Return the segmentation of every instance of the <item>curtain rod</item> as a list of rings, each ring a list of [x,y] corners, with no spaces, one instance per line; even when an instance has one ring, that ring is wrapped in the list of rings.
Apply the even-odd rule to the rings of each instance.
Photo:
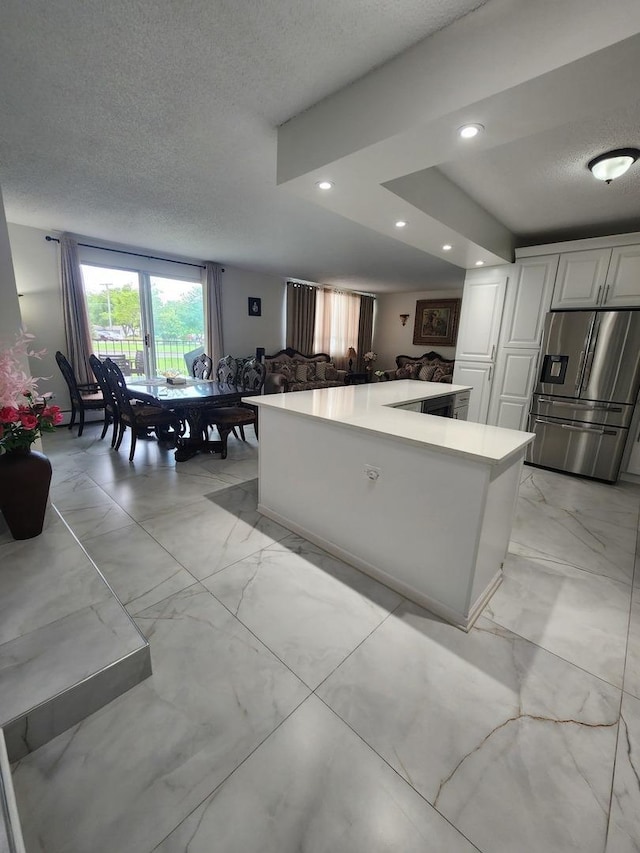
[[[286,283],[296,286],[305,286],[314,289],[321,289],[328,290],[340,293],[351,293],[363,296],[368,296],[375,299],[377,294],[366,292],[335,287],[330,285],[316,283],[312,283],[305,281],[300,281],[293,279],[287,279]]]
[[[147,255],[139,253],[93,245],[84,243],[78,243],[79,246],[84,247],[97,249],[103,251],[118,253],[151,260],[157,260],[195,267],[202,269],[206,268],[201,265],[193,263],[179,261],[162,257]],[[46,235],[44,239],[48,242],[60,242],[59,238],[57,238]],[[220,271],[224,272],[226,270],[223,269]]]

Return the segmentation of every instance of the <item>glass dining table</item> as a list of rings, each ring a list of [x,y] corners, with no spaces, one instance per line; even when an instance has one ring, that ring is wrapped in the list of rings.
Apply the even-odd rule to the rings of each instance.
[[[200,452],[221,453],[223,449],[222,441],[210,441],[207,436],[206,411],[212,407],[237,404],[244,397],[257,395],[259,391],[248,390],[237,385],[217,381],[187,378],[185,384],[169,384],[165,378],[152,379],[136,377],[127,382],[127,391],[131,400],[139,400],[158,407],[174,411],[189,425],[189,436],[179,436],[176,443],[175,460],[178,462],[187,460]]]

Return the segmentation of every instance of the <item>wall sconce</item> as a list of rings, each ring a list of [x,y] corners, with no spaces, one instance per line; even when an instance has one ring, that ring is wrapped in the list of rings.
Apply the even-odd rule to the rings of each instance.
[[[406,326],[407,321],[409,317],[409,314],[401,314],[400,317],[402,325],[402,326]]]

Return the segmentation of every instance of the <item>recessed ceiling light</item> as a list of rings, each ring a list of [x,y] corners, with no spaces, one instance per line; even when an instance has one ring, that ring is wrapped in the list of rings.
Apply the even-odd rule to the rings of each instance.
[[[398,220],[397,222],[396,220],[395,226],[398,228],[402,228],[406,227],[407,223],[405,220]]]
[[[484,265],[484,261],[480,260],[478,262],[477,260],[475,264],[476,266],[480,266]]]
[[[334,185],[333,182],[327,180],[323,180],[316,183],[316,186],[321,190],[328,190],[332,189]]]
[[[452,249],[452,245],[448,244],[444,244],[442,247],[442,250],[445,251],[449,251]]]
[[[479,124],[469,124],[459,128],[458,132],[461,138],[468,139],[474,138],[476,136],[484,129],[483,125]]]
[[[589,162],[588,166],[595,178],[604,181],[608,184],[613,180],[623,175],[640,156],[640,150],[633,148],[626,148],[624,149],[617,149],[600,155]]]

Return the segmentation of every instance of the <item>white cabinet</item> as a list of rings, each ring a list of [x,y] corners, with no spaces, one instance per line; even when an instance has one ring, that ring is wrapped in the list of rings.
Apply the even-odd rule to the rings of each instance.
[[[514,429],[526,429],[531,397],[536,380],[536,372],[545,316],[549,309],[560,256],[555,254],[524,259],[516,264],[508,286],[487,422],[493,425]]]
[[[468,407],[467,420],[477,423],[486,423],[490,397],[491,378],[494,367],[492,363],[479,361],[460,362],[456,360],[454,375],[454,384],[472,386]]]
[[[494,425],[514,429],[526,429],[531,397],[536,381],[539,349],[508,349],[500,348],[496,367],[496,375],[492,391],[489,413],[487,423]]]
[[[549,309],[560,256],[556,254],[525,259],[516,264],[514,274],[510,276],[505,303],[504,316],[500,338],[500,348],[520,348],[529,349],[539,347],[541,342],[545,316]]]
[[[507,276],[502,268],[480,272],[472,271],[468,273],[465,282],[456,352],[456,358],[463,361],[476,360],[490,362],[494,360],[498,341],[507,280]]]
[[[637,429],[632,432],[630,430],[629,440],[633,440],[633,443],[629,457],[625,466],[625,472],[636,476],[640,476],[640,436]]]
[[[552,309],[590,308],[600,306],[603,300],[607,275],[612,253],[612,249],[594,249],[594,250],[563,253],[560,257],[552,304]]]
[[[506,266],[492,269],[469,271],[466,276],[463,297],[453,379],[454,384],[472,386],[468,412],[468,420],[486,424],[495,357],[498,345],[508,278],[507,271],[512,268]]]
[[[627,307],[640,306],[640,245],[627,246],[614,248],[612,252],[605,287],[603,299],[603,305],[609,307]]]

